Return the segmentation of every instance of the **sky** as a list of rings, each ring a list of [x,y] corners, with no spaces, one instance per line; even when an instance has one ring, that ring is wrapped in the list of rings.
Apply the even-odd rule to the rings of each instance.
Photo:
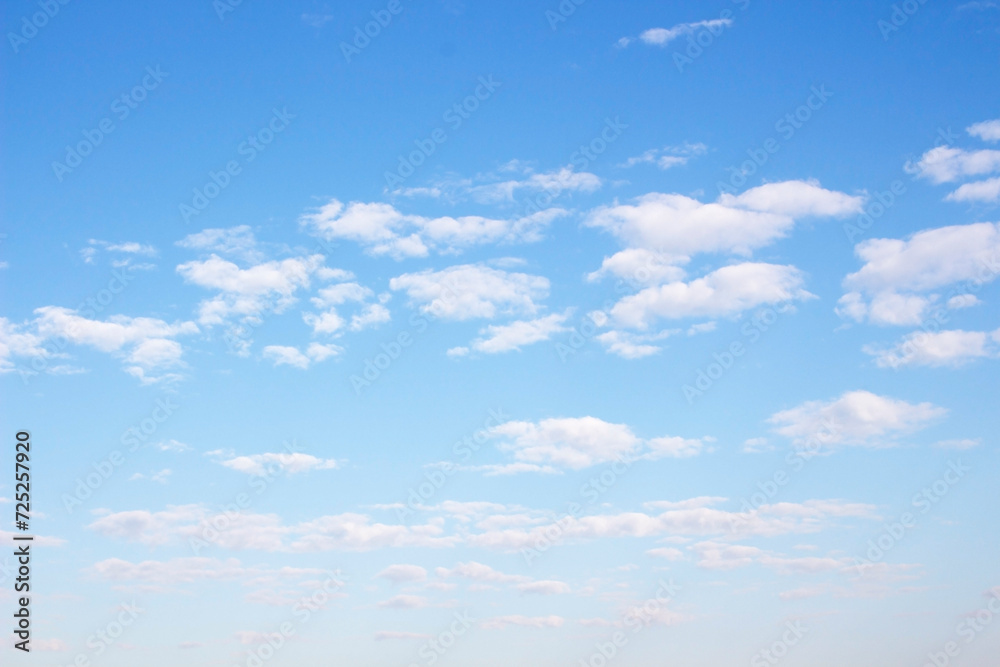
[[[357,3],[186,0],[158,4],[14,0],[4,4],[0,357],[2,435],[0,606],[8,619],[19,607],[14,541],[16,433],[30,438],[31,653],[5,628],[4,664],[69,666],[580,665],[992,666],[1000,646],[1000,532],[995,510],[1000,342],[1000,7],[997,2],[793,3],[759,0],[610,4],[594,0],[484,2],[387,0]]]

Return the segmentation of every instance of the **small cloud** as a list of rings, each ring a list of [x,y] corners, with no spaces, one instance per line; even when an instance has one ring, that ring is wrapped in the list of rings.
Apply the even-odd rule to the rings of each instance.
[[[981,439],[951,439],[939,441],[934,444],[935,447],[944,449],[961,450],[968,450],[980,446],[982,443]]]
[[[748,453],[758,453],[770,451],[774,450],[774,446],[769,444],[767,438],[761,437],[747,439],[744,443],[743,448],[743,452]]]
[[[335,18],[333,15],[316,13],[303,13],[301,16],[302,21],[308,25],[315,28],[319,28]]]

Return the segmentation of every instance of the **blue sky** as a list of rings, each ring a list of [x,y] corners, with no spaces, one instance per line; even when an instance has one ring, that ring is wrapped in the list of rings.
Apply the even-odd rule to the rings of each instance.
[[[620,7],[597,2],[272,3],[195,0],[157,6],[19,1],[5,4],[0,351],[3,432],[32,432],[33,648],[43,655],[10,654],[11,664],[282,665],[475,665],[652,664],[855,665],[993,664],[1000,600],[995,504],[1000,248],[1000,9],[995,2],[781,3],[748,0]],[[3,564],[3,609],[14,608],[10,556]],[[13,479],[0,479],[0,507],[13,513]]]

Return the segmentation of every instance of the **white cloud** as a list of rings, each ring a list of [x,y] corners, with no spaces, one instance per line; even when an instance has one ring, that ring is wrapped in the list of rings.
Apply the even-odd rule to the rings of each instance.
[[[400,564],[388,566],[374,576],[377,578],[383,578],[388,580],[395,584],[404,583],[425,581],[427,577],[427,572],[425,568],[416,565]]]
[[[319,470],[334,469],[339,466],[338,461],[334,459],[323,459],[307,454],[295,452],[286,453],[267,453],[235,457],[225,460],[219,461],[220,464],[230,469],[250,475],[264,476],[266,474],[272,474],[277,470],[293,474],[315,469]]]
[[[569,312],[561,314],[553,314],[532,320],[522,320],[503,325],[490,325],[479,332],[481,337],[472,341],[470,345],[472,350],[486,354],[494,354],[518,350],[524,346],[548,340],[555,334],[569,330],[564,324],[569,316]],[[465,348],[454,348],[448,352],[454,356],[462,356],[469,350]],[[466,350],[461,352],[455,350]]]
[[[118,253],[127,257],[112,260],[112,265],[117,268],[127,267],[133,269],[146,270],[155,268],[155,265],[148,263],[135,263],[134,256],[154,257],[157,253],[156,248],[152,245],[135,242],[110,243],[106,241],[91,238],[86,246],[80,250],[80,254],[86,264],[93,264],[100,250],[111,253]]]
[[[972,151],[946,146],[940,146],[925,152],[919,161],[906,163],[905,168],[907,172],[928,179],[937,184],[955,181],[968,176],[977,176],[1000,171],[1000,151],[987,149]]]
[[[578,172],[570,165],[545,172],[538,172],[530,165],[518,160],[512,160],[500,168],[498,173],[477,174],[473,179],[450,176],[436,181],[428,187],[401,188],[393,191],[393,195],[412,197],[418,196],[444,199],[453,202],[469,199],[486,204],[513,204],[517,198],[543,192],[550,200],[566,192],[592,192],[598,190],[604,183],[596,174],[588,172]],[[554,214],[565,215],[567,211],[560,209],[550,209]],[[536,197],[535,207],[546,205]],[[511,172],[519,175],[512,178]]]
[[[680,549],[669,547],[665,547],[661,548],[655,548],[646,551],[646,554],[652,557],[665,559],[672,562],[684,560],[685,558],[684,554]]]
[[[936,442],[934,446],[941,449],[966,450],[980,446],[982,443],[982,439],[951,439]]]
[[[594,337],[611,353],[623,358],[632,360],[644,358],[658,353],[663,349],[659,346],[650,344],[680,333],[679,329],[662,330],[654,334],[639,334],[631,332],[618,330],[607,331]]]
[[[570,586],[564,582],[552,580],[541,580],[520,584],[516,587],[519,591],[525,594],[552,595],[567,594],[572,592]]]
[[[986,141],[1000,141],[1000,119],[995,119],[976,123],[966,128],[967,133]]]
[[[891,348],[886,349],[871,345],[863,347],[864,352],[875,357],[876,364],[880,367],[897,368],[903,366],[947,366],[958,367],[969,363],[977,359],[1000,357],[1000,329],[991,333],[959,330],[948,330],[933,332],[915,332],[908,335]]]
[[[433,250],[442,253],[454,253],[469,247],[483,244],[532,242],[541,239],[541,233],[553,219],[566,213],[560,209],[550,209],[510,220],[485,218],[480,216],[442,217],[433,218],[403,214],[391,204],[352,202],[346,206],[334,198],[315,212],[302,216],[300,224],[311,233],[327,240],[343,239],[353,241],[361,245],[372,255],[387,255],[397,259],[426,256]]]
[[[206,325],[220,324],[233,315],[253,320],[269,309],[279,312],[296,301],[294,295],[297,290],[310,287],[310,277],[318,271],[324,262],[322,254],[261,263],[243,270],[234,263],[212,254],[209,259],[189,262],[179,265],[176,270],[186,281],[204,288],[218,290],[221,294],[200,304],[199,311],[199,321]]]
[[[738,196],[722,194],[716,203],[704,203],[683,195],[652,193],[639,198],[636,204],[598,208],[587,217],[585,224],[608,230],[630,247],[639,247],[678,257],[688,257],[700,253],[729,253],[747,255],[754,249],[767,245],[787,235],[795,225],[795,218],[811,215],[840,217],[860,212],[864,199],[824,189],[815,181],[789,181],[767,184],[751,189]]]
[[[692,317],[708,317],[731,316],[760,305],[815,298],[803,288],[803,273],[794,267],[750,262],[723,267],[691,282],[678,281],[643,289],[639,293],[625,297],[612,307],[610,314],[619,325],[631,328],[644,329],[658,318],[677,319]]]
[[[808,217],[842,217],[862,212],[864,198],[824,189],[815,181],[786,181],[767,184],[750,189],[739,195],[722,194],[718,201],[721,205],[731,207],[789,216],[793,218]]]
[[[762,506],[753,512],[730,512],[706,506],[703,498],[694,506],[669,509],[657,515],[635,512],[582,516],[566,516],[556,522],[535,526],[528,529],[512,528],[490,530],[468,537],[466,541],[473,546],[504,551],[536,548],[540,540],[552,541],[555,534],[557,542],[631,537],[646,538],[662,535],[773,536],[817,531],[828,525],[831,519],[839,517],[870,519],[878,518],[872,506],[835,501],[813,500],[802,503],[780,503]]]
[[[417,273],[404,274],[390,280],[390,288],[395,291],[405,291],[413,304],[419,306],[422,312],[444,319],[461,320],[476,318],[492,319],[499,315],[534,315],[539,308],[535,301],[547,297],[549,289],[549,280],[543,277],[494,269],[480,264],[454,266],[438,271],[427,270]]]
[[[441,524],[392,525],[373,522],[367,515],[352,513],[325,516],[287,526],[276,514],[259,514],[244,510],[235,521],[224,514],[211,514],[203,505],[171,506],[160,512],[137,510],[112,513],[101,517],[87,527],[103,535],[154,546],[177,542],[187,545],[191,538],[206,539],[207,527],[224,524],[227,529],[212,531],[212,542],[223,549],[294,553],[334,551],[367,551],[375,549],[406,547],[450,547],[462,541],[459,536],[445,536]]]
[[[946,196],[946,200],[950,201],[969,202],[983,202],[990,203],[1000,201],[1000,176],[986,180],[964,184],[953,192]]]
[[[188,445],[182,442],[172,439],[168,440],[162,441],[154,445],[155,448],[161,451],[168,451],[179,452],[190,451],[192,448]]]
[[[391,313],[384,305],[391,297],[391,293],[380,294],[378,303],[366,303],[375,296],[372,290],[355,282],[343,282],[320,289],[316,297],[310,299],[313,305],[326,311],[318,313],[303,313],[303,320],[313,328],[314,333],[332,335],[342,332],[345,327],[355,332],[390,321]],[[338,312],[337,307],[349,302],[362,304],[361,311],[353,315],[349,324]]]
[[[26,327],[12,323],[6,318],[0,317],[0,373],[13,372],[15,368],[14,357],[25,357],[43,359],[51,355],[43,346],[45,337],[27,331]]]
[[[517,462],[537,465],[546,464],[573,469],[580,469],[619,460],[630,461],[636,458],[653,459],[668,457],[681,458],[696,455],[704,446],[703,440],[667,436],[643,441],[635,435],[627,425],[610,423],[590,416],[578,418],[550,418],[538,422],[510,421],[489,429],[490,437],[502,440],[497,447],[502,451],[512,451]]]
[[[677,166],[685,165],[692,157],[705,154],[709,148],[704,143],[686,143],[678,146],[667,146],[661,149],[650,149],[638,156],[629,158],[621,166],[627,168],[646,163],[653,164],[664,170]]]
[[[264,358],[271,360],[275,366],[287,365],[304,370],[309,368],[311,364],[318,363],[343,352],[343,348],[330,344],[314,343],[309,344],[304,353],[294,347],[274,345],[264,347],[262,351]]]
[[[909,325],[921,322],[930,306],[939,296],[931,291],[963,281],[978,285],[995,279],[1000,268],[996,263],[1000,247],[1000,224],[976,223],[968,225],[947,226],[918,232],[907,239],[873,239],[862,242],[855,247],[855,254],[865,262],[860,270],[847,276],[843,284],[848,291],[839,302],[838,314],[859,321],[868,320],[877,324]]]
[[[775,448],[769,443],[766,437],[757,437],[748,439],[744,443],[742,450],[747,453],[757,453],[771,451]]]
[[[236,257],[251,263],[257,263],[263,259],[263,255],[257,248],[257,241],[250,227],[246,225],[241,225],[228,228],[221,228],[207,229],[187,236],[175,244],[181,247],[201,251],[208,251]]]
[[[495,630],[504,629],[510,626],[533,628],[540,629],[561,627],[565,622],[562,617],[553,615],[542,617],[529,617],[521,615],[507,615],[509,616],[496,617],[484,620],[480,623],[480,627],[484,629]]]
[[[377,606],[381,608],[402,609],[416,609],[428,606],[428,600],[421,596],[401,594],[377,603]]]
[[[802,445],[810,441],[829,446],[841,444],[846,445],[877,446],[892,444],[892,438],[920,429],[932,421],[944,416],[947,411],[930,403],[913,404],[861,390],[846,392],[839,397],[829,401],[808,401],[797,407],[774,414],[768,421],[775,426],[776,432],[793,440],[796,445]]]
[[[134,563],[116,558],[101,561],[92,566],[91,571],[101,578],[115,582],[140,582],[170,586],[180,584],[211,580],[268,579],[276,581],[282,579],[327,574],[323,570],[308,568],[295,568],[287,567],[276,570],[268,570],[264,568],[243,566],[237,559],[232,558],[224,560],[204,557],[184,557],[163,561],[154,561],[150,560]]]
[[[733,25],[734,21],[729,18],[716,19],[676,24],[670,28],[652,28],[641,33],[639,39],[647,44],[664,47],[679,37],[691,34],[700,29],[707,29],[715,34],[722,29]]]
[[[181,364],[183,348],[173,337],[197,333],[200,329],[192,322],[168,323],[158,319],[141,317],[113,316],[104,321],[89,319],[68,308],[47,306],[35,310],[36,318],[33,324],[38,332],[36,340],[59,339],[121,356],[126,364],[125,370],[145,383],[179,377],[174,374],[158,374],[167,369]],[[31,338],[25,338],[23,334],[12,334],[5,329],[5,340],[0,340],[0,346],[6,345],[9,351],[31,352]],[[146,375],[153,370],[154,375]]]
[[[677,265],[687,263],[687,258],[662,253],[644,248],[628,248],[604,259],[601,268],[587,275],[588,281],[594,282],[609,276],[619,277],[630,283],[642,286],[680,280],[686,276],[685,271]]]
[[[435,574],[441,579],[459,578],[482,583],[513,584],[521,584],[530,582],[530,578],[522,575],[512,575],[506,574],[482,563],[472,561],[464,563],[460,563],[451,569],[440,567],[435,570]]]

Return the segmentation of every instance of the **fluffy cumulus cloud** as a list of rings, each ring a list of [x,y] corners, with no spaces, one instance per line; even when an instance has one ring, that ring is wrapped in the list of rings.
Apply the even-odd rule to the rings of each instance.
[[[862,242],[855,247],[855,254],[865,263],[859,271],[849,274],[843,282],[848,291],[838,302],[838,313],[844,318],[884,325],[917,325],[926,318],[932,306],[944,296],[946,307],[963,307],[971,304],[966,290],[959,294],[941,295],[935,291],[960,282],[970,289],[978,289],[981,284],[994,280],[1000,271],[1000,224],[977,223],[966,225],[947,226],[918,232],[907,239],[873,239]]]
[[[1000,355],[1000,329],[990,332],[968,331],[961,330],[923,331],[911,333],[894,345],[887,348],[874,345],[864,346],[864,352],[874,357],[877,365],[884,368],[897,368],[905,366],[944,366],[955,367],[962,366],[979,359],[996,358]]]
[[[945,409],[926,402],[915,404],[861,390],[846,392],[838,398],[827,401],[808,401],[797,407],[776,413],[768,420],[775,428],[775,432],[789,438],[798,446],[807,445],[815,448],[841,445],[884,446],[893,444],[898,437],[920,429],[945,415]]]
[[[767,184],[751,189],[738,196],[723,193],[715,203],[704,203],[684,195],[655,193],[644,195],[634,204],[605,207],[593,211],[586,220],[587,225],[607,230],[628,246],[653,250],[678,257],[688,257],[701,253],[725,253],[746,255],[787,235],[795,225],[796,218],[810,216],[839,217],[860,213],[864,198],[824,189],[815,181],[788,181]]]
[[[758,306],[812,298],[804,288],[804,273],[793,266],[744,261],[719,268],[690,280],[684,268],[696,255],[709,253],[743,257],[788,235],[799,219],[841,217],[861,212],[864,198],[822,188],[818,182],[797,180],[765,184],[738,195],[723,193],[715,202],[705,203],[681,194],[650,193],[632,203],[598,208],[590,213],[584,224],[611,232],[626,248],[604,259],[601,268],[587,276],[592,281],[612,276],[640,291],[622,298],[608,312],[611,330],[599,338],[611,352],[633,359],[654,354],[662,349],[651,340],[639,340],[622,329],[645,330],[658,320],[667,319],[731,317]]]
[[[1000,118],[976,123],[965,129],[972,136],[977,137],[985,141],[995,142],[1000,141]]]
[[[295,347],[274,345],[265,346],[262,351],[263,358],[270,360],[275,366],[287,365],[303,370],[307,369],[312,365],[343,353],[343,348],[332,344],[324,344],[313,342],[306,347],[304,352]]]
[[[541,308],[536,302],[548,296],[549,280],[540,276],[509,272],[480,264],[453,266],[439,271],[427,270],[417,273],[409,273],[390,279],[390,288],[395,291],[404,291],[409,297],[411,304],[415,305],[424,313],[446,320],[492,319],[502,315],[533,315]]]
[[[177,271],[186,282],[207,289],[217,291],[218,295],[201,303],[199,309],[199,322],[208,326],[221,324],[230,318],[235,317],[253,321],[269,310],[279,313],[296,301],[295,293],[299,290],[310,286],[312,278],[324,264],[324,255],[315,255],[263,262],[242,269],[235,263],[213,254],[207,259],[187,262],[177,266]]]
[[[801,271],[792,266],[748,262],[723,267],[691,282],[677,281],[643,289],[635,295],[624,297],[610,309],[610,314],[617,325],[644,330],[659,319],[672,319],[731,316],[761,305],[814,298],[804,287],[804,277]]]
[[[984,149],[971,151],[949,146],[940,146],[926,152],[918,161],[906,163],[906,170],[911,173],[937,184],[956,181],[969,176],[979,176],[1000,170],[1000,150]]]
[[[969,150],[946,145],[936,147],[924,153],[919,160],[906,163],[905,168],[908,172],[937,184],[955,182],[972,178],[981,178],[1000,171],[1000,151],[992,149]],[[1000,176],[965,183],[947,195],[945,200],[957,202],[980,202],[991,203],[1000,201]],[[965,129],[969,135],[988,142],[1000,141],[1000,118],[974,124]]]
[[[516,461],[533,465],[548,465],[576,470],[614,461],[630,462],[636,458],[654,459],[667,457],[682,458],[697,455],[705,448],[707,439],[688,439],[677,437],[665,437],[642,440],[626,425],[611,423],[590,416],[578,418],[550,418],[538,422],[510,421],[492,428],[489,432],[490,437],[497,439],[499,450],[513,453]]]
[[[281,452],[279,453],[267,453],[226,458],[219,461],[221,465],[236,471],[250,475],[265,476],[279,471],[293,474],[313,470],[336,469],[340,465],[336,459],[323,459],[307,454],[299,452]]]
[[[303,314],[304,321],[312,328],[315,334],[338,335],[348,330],[356,332],[391,321],[391,313],[385,305],[392,296],[386,292],[376,298],[373,291],[355,282],[343,282],[322,288],[310,302],[320,311],[316,313],[308,312]],[[356,311],[348,321],[341,313],[340,308],[346,304],[356,304]]]
[[[554,314],[530,320],[521,320],[502,325],[490,325],[480,331],[480,337],[472,341],[469,347],[452,348],[447,353],[452,356],[466,356],[471,351],[487,354],[495,354],[518,350],[525,346],[549,340],[554,334],[570,330],[565,324],[570,312]]]
[[[432,218],[402,213],[391,204],[355,202],[346,205],[335,198],[317,210],[302,217],[301,224],[307,231],[329,241],[344,240],[356,242],[374,256],[386,255],[398,259],[406,257],[424,257],[432,252],[453,253],[473,246],[485,244],[530,242],[539,240],[542,232],[552,220],[566,213],[560,209],[543,210],[514,219],[495,219],[478,216],[442,217]]]
[[[113,354],[123,360],[126,371],[145,383],[180,377],[169,370],[182,364],[183,349],[176,337],[198,333],[199,329],[193,322],[168,323],[157,318],[112,316],[106,320],[91,319],[72,309],[52,306],[35,309],[36,319],[31,323],[34,333],[28,334],[8,326],[4,329],[6,352],[39,356],[38,348],[44,340],[54,341],[56,347],[64,347],[68,344],[90,347],[99,351]]]
[[[1000,176],[981,181],[964,184],[945,197],[948,201],[967,202],[983,202],[990,203],[1000,201]]]

